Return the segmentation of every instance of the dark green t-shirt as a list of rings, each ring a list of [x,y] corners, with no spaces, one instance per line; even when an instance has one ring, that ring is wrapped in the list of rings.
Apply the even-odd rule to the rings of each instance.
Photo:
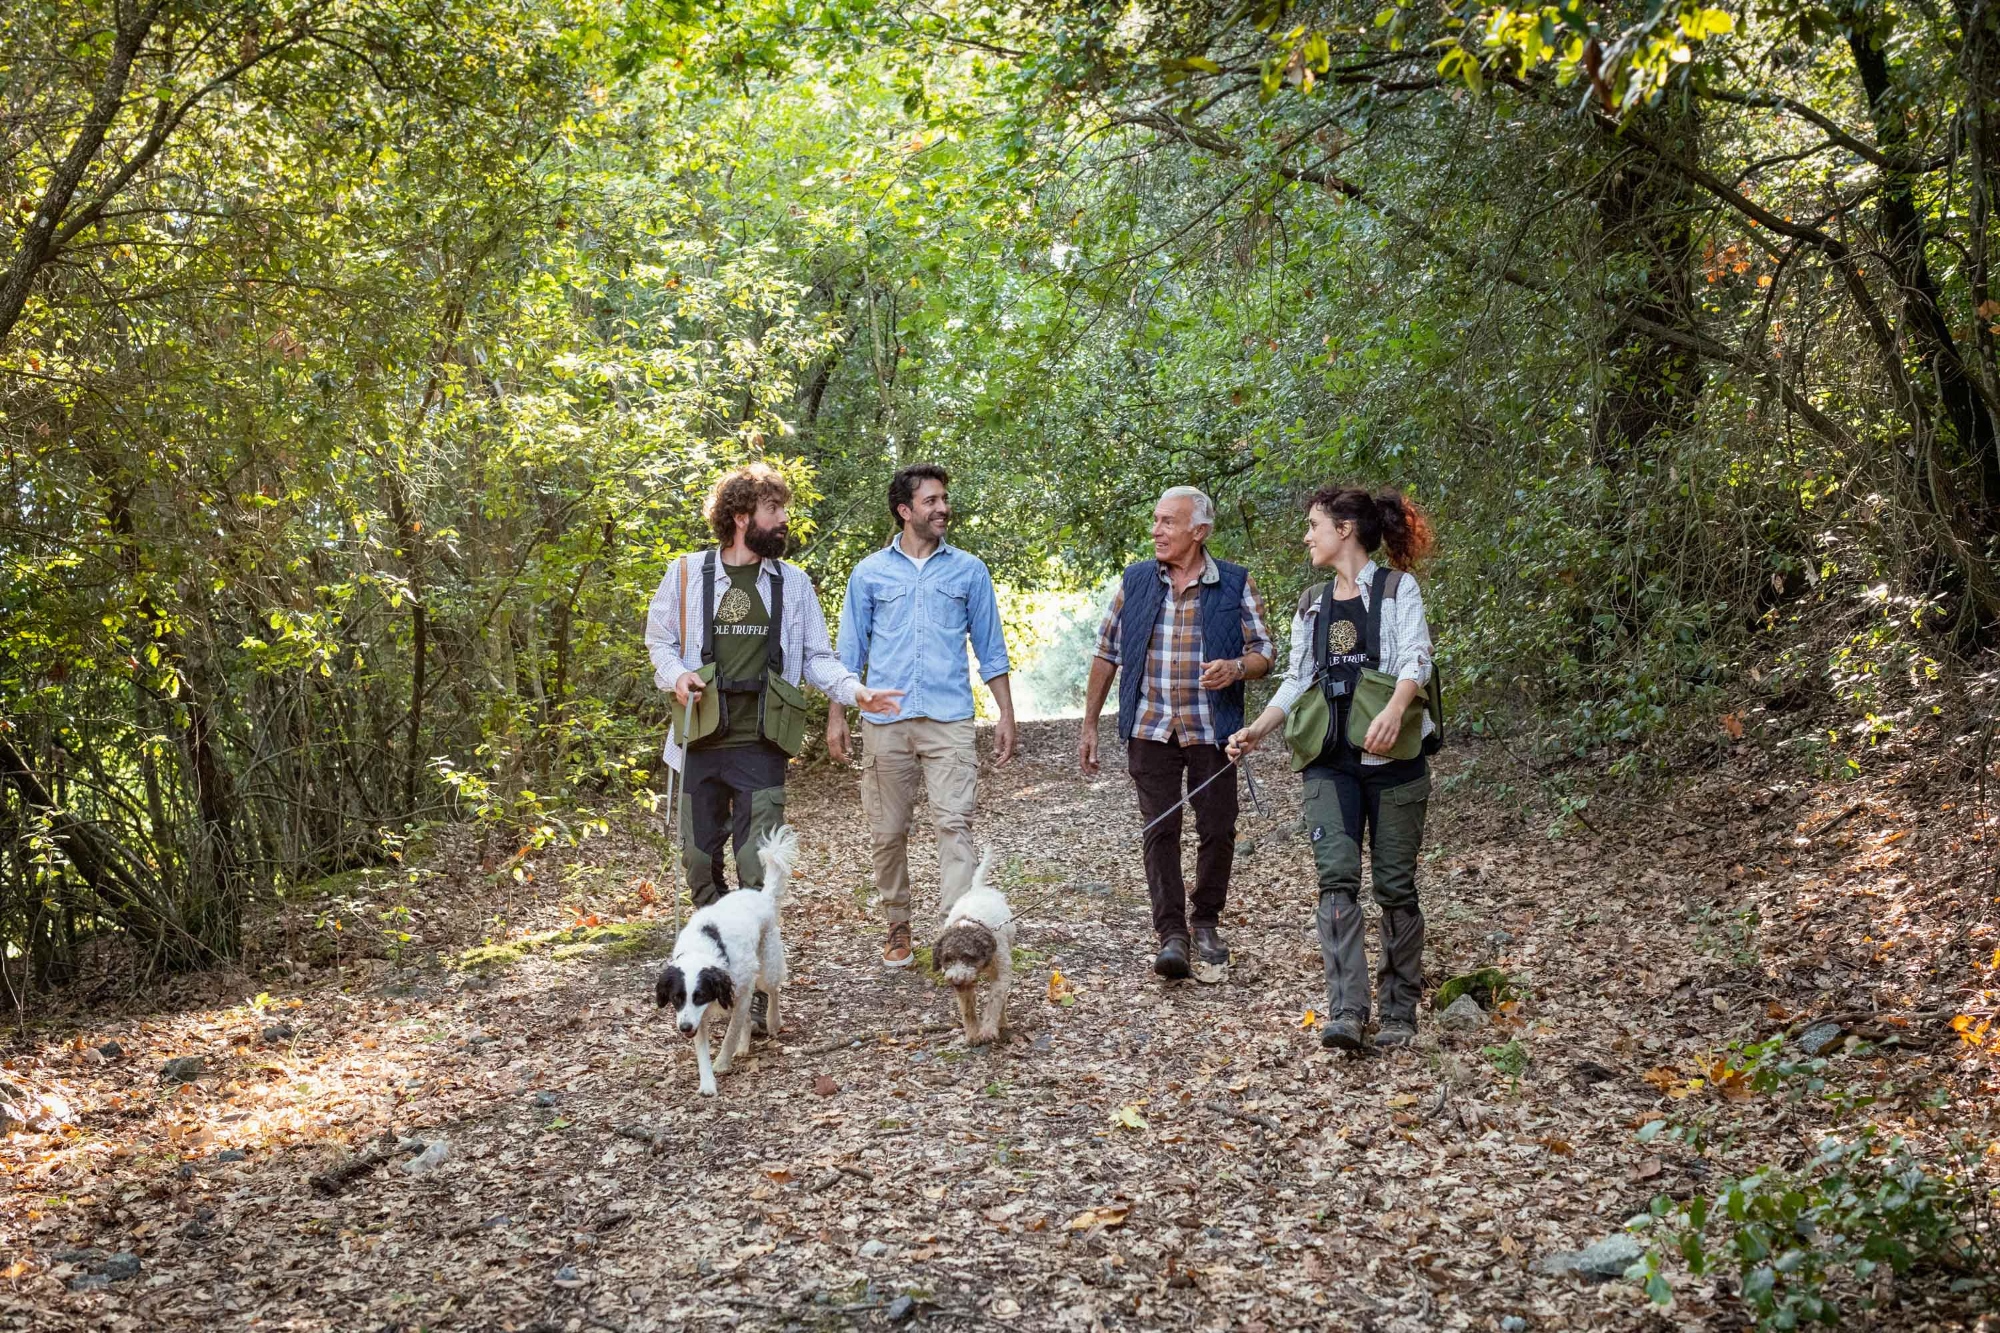
[[[760,564],[739,566],[724,565],[731,586],[716,605],[713,630],[718,679],[733,681],[761,680],[766,669],[767,646],[771,629],[768,609],[756,586]],[[759,714],[760,693],[726,691],[723,696],[724,724],[702,748],[718,748],[754,745],[760,739]]]

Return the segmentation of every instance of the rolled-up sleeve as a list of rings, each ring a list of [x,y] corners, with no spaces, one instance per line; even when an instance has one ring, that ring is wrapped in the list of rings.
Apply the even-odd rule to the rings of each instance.
[[[1241,606],[1243,652],[1257,654],[1269,661],[1275,661],[1276,653],[1268,626],[1263,599],[1253,580],[1246,576]]]
[[[663,691],[670,691],[682,675],[693,668],[684,661],[679,625],[681,608],[678,571],[684,556],[671,564],[649,604],[645,636],[648,651],[654,666],[656,687]]]
[[[981,680],[988,681],[1011,671],[994,585],[990,573],[982,562],[975,561],[977,569],[968,591],[969,637],[978,660]]]
[[[1292,622],[1288,668],[1269,704],[1287,715],[1311,685],[1310,658],[1311,635],[1306,617],[1302,614],[1295,614]]]
[[[1096,656],[1105,660],[1115,667],[1120,665],[1120,627],[1124,591],[1122,583],[1115,592],[1106,614],[1100,624],[1095,652]]]
[[[1421,686],[1428,684],[1433,668],[1433,646],[1421,594],[1414,576],[1406,574],[1395,598],[1398,660],[1394,671],[1398,678],[1410,680]]]
[[[795,595],[801,619],[802,675],[807,682],[834,702],[843,706],[853,706],[859,679],[833,650],[823,611],[816,593],[803,571],[798,571],[794,585],[787,587],[788,604]]]

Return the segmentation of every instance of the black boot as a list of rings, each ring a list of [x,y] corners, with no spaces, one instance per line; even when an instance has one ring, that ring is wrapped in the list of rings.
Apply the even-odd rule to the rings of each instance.
[[[1231,959],[1230,950],[1214,925],[1196,925],[1193,930],[1193,944],[1196,955],[1203,963],[1218,966],[1226,965]]]
[[[768,1007],[768,997],[763,990],[755,990],[752,995],[750,1006],[752,1036],[765,1037],[769,1036],[767,1023]]]
[[[1337,1049],[1352,1053],[1363,1050],[1362,1022],[1354,1016],[1340,1015],[1331,1018],[1323,1025],[1321,1033],[1321,1045],[1329,1049]]]
[[[1187,935],[1175,933],[1164,938],[1153,965],[1154,972],[1165,979],[1185,979],[1190,975],[1189,942]]]

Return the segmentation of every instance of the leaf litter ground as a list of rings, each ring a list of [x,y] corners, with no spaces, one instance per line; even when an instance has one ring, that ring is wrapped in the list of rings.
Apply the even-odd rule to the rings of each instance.
[[[398,967],[379,957],[186,981],[15,1044],[4,1076],[16,1094],[57,1099],[64,1119],[7,1138],[0,1318],[9,1329],[613,1329],[838,1327],[899,1321],[1026,1328],[1735,1328],[1747,1321],[1725,1288],[1683,1279],[1664,1315],[1630,1286],[1539,1272],[1536,1260],[1604,1237],[1661,1191],[1683,1196],[1763,1160],[1799,1161],[1822,1127],[1814,1109],[1708,1079],[1718,1050],[1829,1015],[1898,1047],[1855,1063],[1855,1076],[1893,1085],[1882,1116],[1921,1143],[1948,1127],[1930,1093],[1990,1109],[1993,1073],[1946,1028],[1992,939],[1990,822],[1936,807],[1914,763],[1868,785],[1802,782],[1748,746],[1723,746],[1670,798],[1554,839],[1499,752],[1449,751],[1433,803],[1426,876],[1429,982],[1496,965],[1526,989],[1482,1031],[1445,1035],[1426,1009],[1416,1050],[1355,1060],[1320,1050],[1309,1012],[1323,1007],[1308,844],[1296,831],[1298,783],[1263,762],[1261,815],[1247,807],[1226,928],[1238,958],[1225,985],[1156,981],[1130,783],[1112,767],[1091,783],[1074,774],[1074,722],[1030,725],[1024,759],[984,774],[978,837],[996,844],[1023,931],[1005,1044],[966,1050],[948,993],[920,970],[884,972],[853,773],[820,766],[795,781],[790,813],[806,849],[785,926],[794,972],[782,1034],[699,1099],[691,1052],[651,1004],[651,981],[670,934],[656,847],[625,829],[572,849],[498,859],[463,828],[443,839],[397,916],[417,938]],[[1700,1115],[1726,1124],[1729,1150],[1705,1158],[1637,1141],[1643,1123]],[[1955,1327],[1962,1312],[1916,1288],[1889,1295],[1884,1327]],[[912,847],[920,901],[935,910],[934,857],[920,835]],[[200,1059],[192,1082],[163,1081],[166,1060]],[[405,1165],[442,1138],[444,1162],[418,1175]],[[415,965],[417,955],[486,959],[485,967]],[[297,922],[264,950],[301,953]]]

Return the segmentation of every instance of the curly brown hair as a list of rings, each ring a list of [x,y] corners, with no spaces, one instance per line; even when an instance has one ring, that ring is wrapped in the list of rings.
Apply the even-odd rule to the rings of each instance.
[[[718,542],[726,547],[735,537],[735,520],[740,515],[754,515],[760,503],[767,500],[780,505],[788,505],[792,497],[791,488],[782,475],[768,463],[754,462],[735,469],[718,479],[705,502],[703,512]]]

